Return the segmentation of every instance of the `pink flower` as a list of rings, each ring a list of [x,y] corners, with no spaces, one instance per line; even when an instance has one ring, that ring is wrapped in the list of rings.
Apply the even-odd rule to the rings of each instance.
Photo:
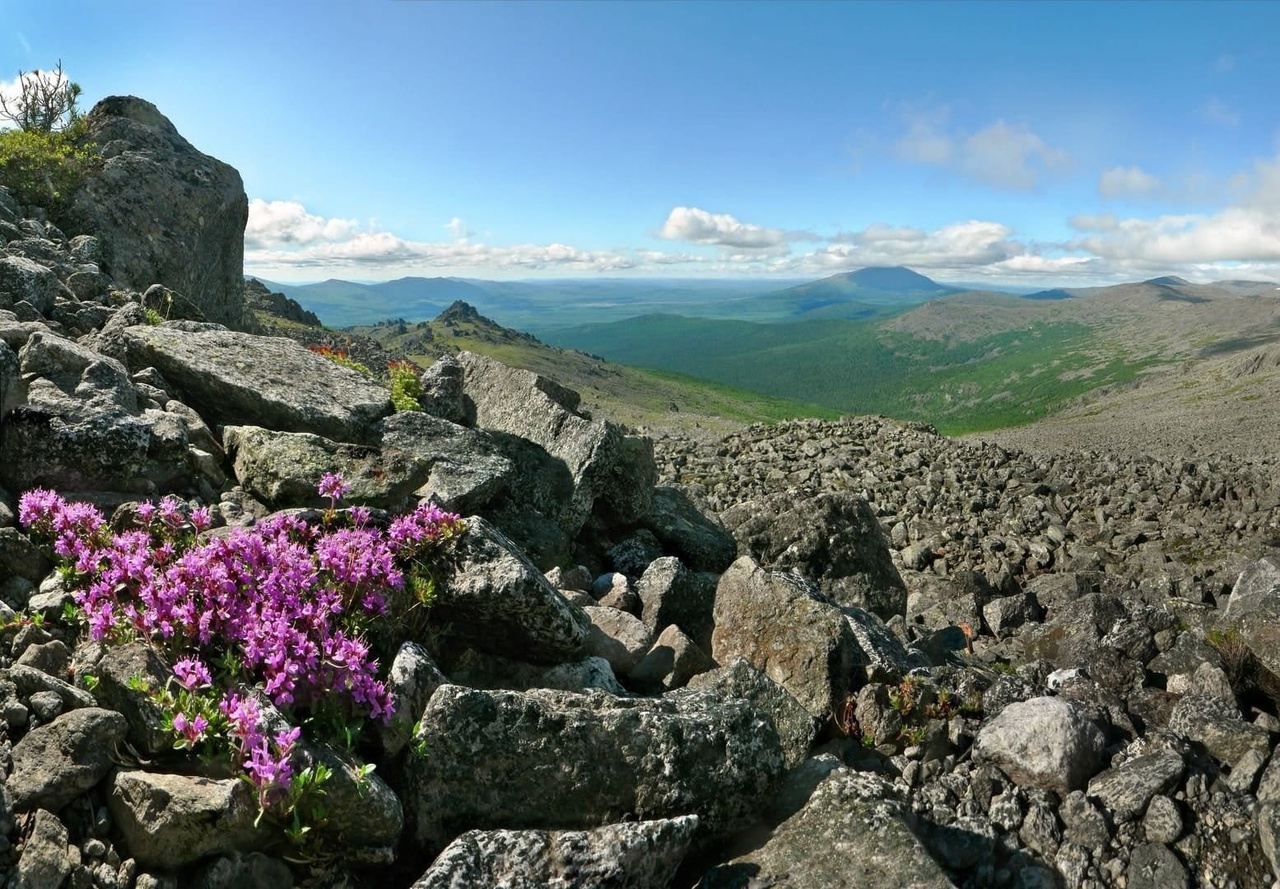
[[[343,498],[349,491],[350,487],[345,481],[342,473],[326,473],[322,477],[317,490],[321,496],[326,497],[335,502]]]

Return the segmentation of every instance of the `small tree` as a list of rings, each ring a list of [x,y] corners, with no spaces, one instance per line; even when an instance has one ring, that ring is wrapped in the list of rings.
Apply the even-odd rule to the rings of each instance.
[[[11,120],[21,131],[46,133],[61,132],[73,126],[80,117],[77,102],[82,90],[80,85],[69,80],[64,73],[60,59],[54,70],[43,72],[37,69],[30,72],[19,71],[17,78],[20,92],[17,97],[6,97],[0,93],[0,119]]]

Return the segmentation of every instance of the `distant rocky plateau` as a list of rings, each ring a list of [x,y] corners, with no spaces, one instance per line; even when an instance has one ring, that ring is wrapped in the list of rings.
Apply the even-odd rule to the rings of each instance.
[[[648,436],[583,411],[578,394],[555,381],[464,350],[423,371],[420,410],[394,411],[386,382],[330,361],[290,337],[262,335],[261,313],[299,329],[314,322],[297,304],[242,281],[243,189],[236,171],[192,148],[152,104],[113,96],[88,115],[106,162],[77,199],[83,231],[63,232],[0,188],[0,864],[5,887],[132,889],[191,887],[884,887],[1227,887],[1269,889],[1280,875],[1280,462],[1267,452],[1181,449],[1159,456],[1097,446],[1041,448],[943,438],[930,427],[865,417],[749,426],[720,437]],[[145,501],[168,495],[211,514],[210,540],[283,511],[317,523],[328,505],[316,486],[330,472],[351,483],[349,500],[384,518],[429,500],[466,516],[468,529],[440,571],[428,622],[377,628],[397,714],[356,751],[373,773],[338,748],[309,747],[306,756],[331,767],[319,853],[301,859],[257,823],[244,781],[176,753],[138,679],[164,685],[174,666],[146,642],[90,643],[67,613],[69,582],[18,524],[18,497],[38,486],[99,506],[119,526]]]

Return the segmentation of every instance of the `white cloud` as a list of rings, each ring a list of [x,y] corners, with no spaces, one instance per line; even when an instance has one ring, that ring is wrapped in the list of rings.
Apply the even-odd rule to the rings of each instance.
[[[1110,260],[1159,264],[1172,267],[1186,264],[1261,261],[1280,261],[1280,216],[1255,207],[1230,207],[1213,214],[1168,215],[1150,219],[1131,218],[1118,221],[1113,229],[1088,236],[1072,242],[1071,246]]]
[[[768,228],[742,222],[728,214],[714,214],[700,208],[678,206],[671,210],[667,219],[658,234],[664,239],[747,250],[758,250],[785,246],[789,235],[780,229]]]
[[[1209,99],[1200,107],[1199,112],[1202,119],[1211,124],[1231,128],[1237,127],[1241,121],[1240,114],[1218,98],[1214,97]]]
[[[246,249],[263,249],[275,246],[290,245],[304,246],[318,243],[342,241],[351,237],[357,232],[358,225],[354,220],[330,219],[311,214],[301,203],[290,201],[266,201],[256,198],[249,202],[249,211],[245,234]]]
[[[831,244],[811,254],[818,263],[828,265],[847,265],[851,268],[873,265],[905,265],[910,267],[955,269],[989,264],[1003,260],[1022,251],[1022,246],[1011,239],[1012,230],[1003,224],[988,221],[972,220],[946,226],[930,232],[915,228],[874,224],[858,232],[841,232],[831,239]]]
[[[1160,179],[1136,166],[1126,167],[1117,166],[1106,170],[1100,175],[1098,186],[1099,195],[1108,200],[1131,198],[1150,198],[1160,193],[1164,187]]]
[[[976,181],[1000,188],[1027,190],[1034,188],[1044,173],[1065,170],[1071,166],[1071,156],[1066,152],[1052,147],[1023,124],[1013,124],[1001,119],[975,132],[966,132],[949,124],[949,108],[943,106],[935,109],[910,109],[904,112],[907,129],[894,145],[894,155],[904,161],[947,168]]]
[[[458,217],[454,217],[443,227],[451,232],[454,240],[459,242],[469,240],[475,233],[466,226],[462,219]]]
[[[10,107],[15,107],[16,101],[21,97],[21,86],[20,79],[15,76],[12,80],[4,81],[0,81],[0,95]],[[12,121],[5,119],[0,119],[0,130],[11,129],[15,126]]]

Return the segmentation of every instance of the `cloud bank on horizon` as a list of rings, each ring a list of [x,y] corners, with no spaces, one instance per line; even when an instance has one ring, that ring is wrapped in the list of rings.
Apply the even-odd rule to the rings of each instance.
[[[93,99],[126,92],[152,100],[193,144],[241,169],[251,201],[245,240],[246,272],[272,280],[382,279],[419,274],[498,278],[586,276],[815,277],[872,265],[905,265],[942,280],[1038,287],[1097,284],[1173,273],[1195,280],[1280,277],[1280,56],[1268,36],[1280,30],[1280,4],[1175,2],[1079,4],[724,3],[720,4],[380,3],[227,0],[219,9],[107,10],[89,0],[12,0],[9,36],[0,35],[0,91],[13,91],[16,71],[62,62]],[[295,39],[304,18],[309,40]]]

